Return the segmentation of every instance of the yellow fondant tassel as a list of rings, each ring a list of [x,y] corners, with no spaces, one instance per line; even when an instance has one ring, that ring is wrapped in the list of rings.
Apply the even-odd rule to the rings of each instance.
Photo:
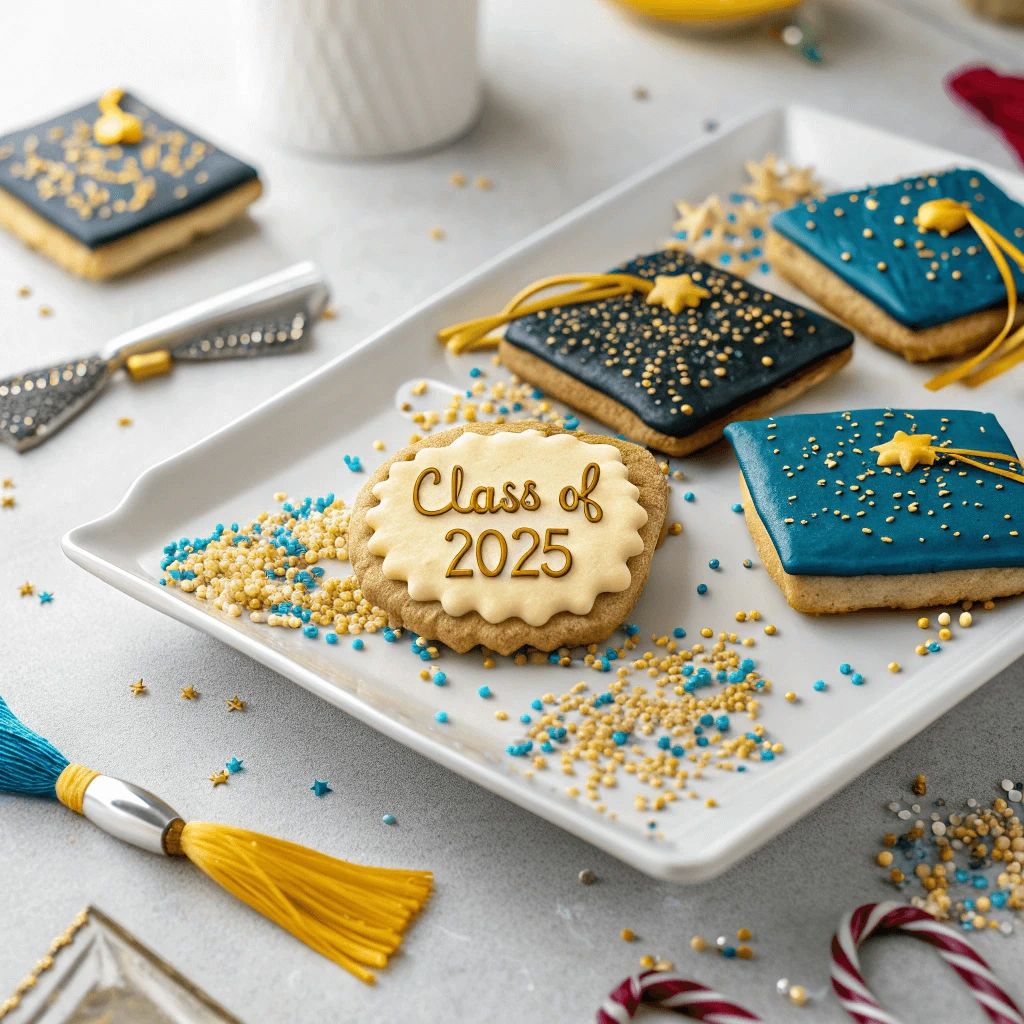
[[[918,209],[917,220],[918,226],[925,231],[932,230],[948,235],[969,225],[973,227],[992,258],[1003,280],[1007,296],[1007,317],[1002,330],[985,348],[959,365],[938,375],[924,385],[933,392],[959,380],[974,388],[1005,372],[1024,358],[1024,325],[1014,331],[1017,309],[1017,288],[1007,256],[1024,272],[1024,254],[1012,243],[974,213],[966,204],[948,198],[928,201]],[[994,356],[998,357],[986,365],[981,365]]]
[[[559,306],[595,302],[635,292],[648,295],[655,286],[654,282],[634,275],[612,273],[608,274],[568,274],[552,276],[535,282],[515,295],[498,314],[479,318],[451,326],[438,332],[438,337],[452,352],[459,354],[469,351],[496,347],[500,338],[490,333],[515,319]],[[530,302],[526,301],[541,291],[568,285],[580,286]]]

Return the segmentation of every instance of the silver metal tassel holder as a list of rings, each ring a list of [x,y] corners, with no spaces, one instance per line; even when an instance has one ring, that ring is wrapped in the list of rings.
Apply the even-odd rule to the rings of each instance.
[[[311,262],[304,262],[155,320],[112,339],[99,353],[0,380],[0,440],[21,453],[45,441],[90,404],[122,368],[133,381],[168,372],[177,360],[204,361],[288,353],[302,345],[309,323],[321,314],[329,298],[329,288],[318,267]]]

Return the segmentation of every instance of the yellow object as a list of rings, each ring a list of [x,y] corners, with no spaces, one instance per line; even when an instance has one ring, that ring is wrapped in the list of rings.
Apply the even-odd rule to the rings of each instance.
[[[142,121],[135,115],[121,109],[120,104],[125,92],[117,87],[109,90],[97,101],[102,115],[93,123],[93,136],[96,142],[102,145],[131,144],[142,142],[143,134]]]
[[[140,380],[170,372],[173,366],[171,353],[167,350],[158,350],[151,352],[132,355],[127,358],[125,366],[128,373],[134,380]]]
[[[175,819],[164,836],[164,851],[170,856],[184,856],[233,895],[285,929],[288,933],[369,984],[376,978],[367,967],[383,967],[402,941],[402,934],[431,895],[433,877],[430,872],[365,867],[339,860],[298,845],[234,827]],[[57,798],[72,810],[81,813],[85,789],[100,773],[72,763],[63,770],[56,783]]]
[[[1007,261],[1007,256],[1024,272],[1024,253],[973,212],[967,204],[946,198],[928,201],[919,207],[916,219],[919,228],[924,232],[935,231],[944,237],[970,225],[976,232],[992,258],[1002,278],[1007,294],[1007,317],[1002,329],[989,345],[957,366],[938,375],[927,382],[925,386],[934,391],[961,380],[970,387],[978,386],[1010,369],[1024,358],[1024,326],[1013,331],[1017,307],[1017,290],[1012,271]],[[993,356],[997,357],[984,366],[980,365]]]
[[[678,315],[684,307],[695,308],[699,306],[702,299],[710,297],[710,291],[695,284],[690,275],[683,274],[672,276],[656,275],[653,289],[647,294],[646,303],[653,305],[662,305],[668,308],[672,314]]]
[[[662,20],[683,23],[727,23],[733,21],[741,21],[793,8],[799,5],[802,0],[618,0],[625,6],[642,14]]]
[[[479,349],[497,347],[498,338],[490,333],[515,319],[558,306],[595,302],[635,292],[648,296],[655,287],[654,282],[629,274],[566,274],[545,278],[533,283],[516,294],[498,314],[479,318],[451,326],[438,332],[438,338],[453,352],[458,354]],[[580,287],[528,302],[536,293],[560,286],[574,284]]]
[[[935,438],[929,434],[910,435],[897,429],[892,440],[869,449],[878,454],[877,465],[884,467],[898,464],[904,472],[909,472],[918,465],[932,466],[940,455],[954,456],[955,460],[980,469],[1024,484],[1024,474],[990,465],[976,460],[983,459],[1004,461],[1014,465],[1020,465],[1019,457],[996,452],[948,447],[931,443]],[[1024,341],[1024,327],[1019,333]],[[928,620],[920,619],[918,625]],[[1024,359],[1024,349],[1020,356]],[[926,624],[920,628],[929,628]]]

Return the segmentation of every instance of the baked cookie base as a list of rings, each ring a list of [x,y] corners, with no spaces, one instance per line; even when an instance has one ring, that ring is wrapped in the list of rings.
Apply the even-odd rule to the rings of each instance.
[[[900,323],[801,247],[773,229],[768,235],[766,256],[773,269],[850,326],[881,346],[899,354],[912,363],[965,355],[980,349],[997,335],[1005,323],[1006,306],[989,309],[930,328],[914,330]],[[1017,322],[1024,323],[1024,313],[1018,313]]]
[[[127,272],[166,253],[183,247],[197,237],[214,232],[241,215],[263,192],[259,178],[254,178],[186,212],[163,220],[96,248],[91,249],[37,213],[10,193],[0,190],[0,223],[27,244],[76,275],[95,280],[107,279]]]
[[[965,600],[981,601],[1024,593],[1024,568],[971,569],[909,574],[846,576],[800,576],[787,573],[783,568],[777,550],[755,507],[744,476],[740,473],[742,501],[746,522],[763,564],[791,607],[801,612],[816,614],[834,614],[869,608],[896,608],[909,609],[955,604]]]
[[[524,421],[502,426],[488,423],[471,424],[432,435],[405,449],[381,465],[361,489],[353,508],[349,531],[349,558],[365,598],[387,612],[391,625],[443,643],[462,654],[479,645],[505,656],[527,646],[546,652],[562,647],[576,647],[603,641],[627,619],[646,582],[655,549],[662,543],[667,529],[668,485],[654,458],[642,448],[607,436],[568,431],[536,421]],[[541,626],[532,626],[515,617],[494,625],[474,611],[455,618],[444,611],[439,601],[420,602],[410,598],[406,581],[387,579],[382,570],[384,559],[367,551],[373,531],[366,522],[366,512],[379,502],[372,492],[375,485],[387,478],[393,462],[412,459],[421,448],[444,447],[466,431],[492,435],[500,431],[536,430],[545,435],[569,433],[586,442],[615,445],[620,451],[631,481],[640,491],[639,500],[649,515],[646,525],[639,531],[645,549],[627,561],[632,583],[624,592],[599,594],[589,614],[583,617],[570,612],[558,613]]]
[[[658,450],[672,457],[682,457],[707,447],[722,438],[724,429],[731,422],[766,417],[812,387],[832,376],[852,358],[852,346],[823,359],[760,397],[707,424],[685,437],[672,437],[647,426],[635,413],[617,401],[553,366],[537,356],[502,339],[498,348],[501,363],[512,372],[539,387],[552,396],[582,411],[636,442]]]

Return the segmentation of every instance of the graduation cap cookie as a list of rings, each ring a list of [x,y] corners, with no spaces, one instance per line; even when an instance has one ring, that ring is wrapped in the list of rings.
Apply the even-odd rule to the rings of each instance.
[[[815,613],[843,612],[866,607],[915,608],[1024,593],[1024,476],[1015,450],[993,414],[962,410],[863,409],[850,411],[788,416],[729,425],[725,432],[740,462],[742,499],[747,524],[766,568],[794,609]]]
[[[836,372],[850,358],[853,333],[830,320],[783,299],[750,282],[680,252],[661,252],[639,257],[611,273],[567,275],[545,279],[521,291],[499,314],[445,329],[439,336],[458,352],[487,344],[491,330],[510,323],[499,347],[501,362],[511,371],[632,439],[678,458],[718,441],[727,422],[766,415]],[[569,285],[578,286],[537,300],[539,292]]]
[[[1016,292],[1024,285],[1024,257],[1017,248],[1024,237],[1024,206],[1009,197],[978,170],[957,169],[910,178],[893,183],[806,200],[774,216],[767,250],[773,269],[877,343],[914,362],[961,355],[986,347],[983,354],[962,369],[929,382],[933,388],[963,377],[969,385],[979,383],[1012,364],[975,370],[985,358],[1004,357],[1019,347],[1024,337],[1014,337]]]
[[[256,170],[159,114],[117,88],[94,102],[0,138],[0,223],[27,243],[77,275],[95,279],[111,278],[219,228],[240,215],[262,192]]]

